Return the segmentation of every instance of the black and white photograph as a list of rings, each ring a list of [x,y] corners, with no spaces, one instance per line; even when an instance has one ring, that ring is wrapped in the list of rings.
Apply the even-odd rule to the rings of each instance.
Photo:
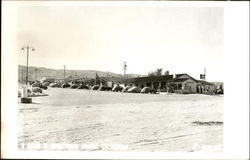
[[[227,85],[228,73],[239,78],[240,71],[236,72],[227,68],[228,50],[225,45],[227,43],[225,7],[221,5],[215,5],[185,6],[160,4],[144,5],[140,3],[115,3],[65,2],[47,1],[43,2],[35,1],[22,1],[20,2],[4,3],[5,23],[3,37],[12,41],[3,43],[3,53],[10,50],[14,56],[12,70],[7,74],[14,74],[13,79],[2,82],[2,86],[8,86],[14,88],[13,98],[5,96],[1,98],[8,104],[7,100],[14,101],[12,109],[13,122],[15,130],[13,138],[17,152],[41,152],[114,153],[125,153],[129,152],[138,153],[184,153],[188,154],[205,153],[223,154],[227,149],[225,141],[227,142],[225,125],[229,124],[225,118],[227,107],[226,92],[240,83],[241,79],[233,85]],[[237,94],[246,93],[240,90]],[[4,129],[6,120],[2,123]],[[8,57],[1,54],[3,58]]]

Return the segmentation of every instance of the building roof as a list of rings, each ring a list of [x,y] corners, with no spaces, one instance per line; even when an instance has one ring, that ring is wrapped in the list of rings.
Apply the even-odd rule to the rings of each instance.
[[[203,85],[215,85],[212,83],[208,82],[204,80],[196,80]]]
[[[171,81],[172,82],[183,82],[189,79],[192,79],[190,78],[176,78]]]
[[[140,77],[129,79],[129,82],[146,82],[161,81],[169,81],[173,79],[173,75],[165,75],[161,76],[154,76]]]
[[[140,77],[128,79],[127,82],[130,83],[136,83],[141,82],[145,83],[150,82],[165,81],[174,82],[183,82],[189,79],[191,79],[196,82],[199,83],[201,83],[203,85],[213,85],[213,84],[203,80],[197,80],[191,76],[185,73],[181,73],[183,74],[176,74],[176,78],[173,78],[173,75],[169,75],[155,76]]]

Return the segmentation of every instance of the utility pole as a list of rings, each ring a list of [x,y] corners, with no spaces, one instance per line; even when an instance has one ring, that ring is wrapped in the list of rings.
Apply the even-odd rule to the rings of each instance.
[[[35,69],[35,82],[36,80],[36,73],[38,69],[36,67]]]
[[[35,51],[35,49],[34,48],[30,46],[25,46],[27,47],[22,47],[22,50],[27,50],[27,59],[26,63],[27,61],[26,66],[26,86],[28,83],[28,63],[29,51],[31,48],[31,51]]]
[[[205,77],[204,79],[206,82],[206,67],[204,67],[204,73]]]
[[[21,97],[21,103],[32,103],[32,98],[28,97],[28,91],[27,93],[28,89],[27,87],[28,83],[28,63],[29,51],[31,48],[31,51],[35,51],[35,50],[34,48],[30,46],[25,46],[27,47],[23,47],[20,49],[24,51],[25,49],[27,52],[27,57],[26,72],[26,84],[27,85],[23,86]]]
[[[24,81],[24,76],[23,75],[24,75],[23,71],[25,70],[22,70],[22,82]]]
[[[66,65],[64,65],[64,82],[65,80],[65,73]]]
[[[126,75],[127,63],[125,62],[123,62],[124,75],[124,81],[126,85]]]

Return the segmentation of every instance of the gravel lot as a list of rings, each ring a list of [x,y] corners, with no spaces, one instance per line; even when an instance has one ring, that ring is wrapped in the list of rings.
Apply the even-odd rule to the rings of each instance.
[[[164,95],[120,93],[74,89],[50,88],[46,91],[50,96],[42,97],[32,97],[33,104],[21,104],[19,98],[19,106],[18,122],[19,132],[18,134],[19,148],[24,149],[23,144],[57,144],[61,145],[65,144],[86,145],[78,150],[91,151],[98,151],[102,150],[109,151],[139,151],[190,152],[194,150],[193,146],[199,144],[198,148],[204,146],[210,146],[209,151],[221,151],[223,142],[223,96],[197,95],[199,94],[182,95],[178,94]],[[59,150],[67,150],[67,147]]]

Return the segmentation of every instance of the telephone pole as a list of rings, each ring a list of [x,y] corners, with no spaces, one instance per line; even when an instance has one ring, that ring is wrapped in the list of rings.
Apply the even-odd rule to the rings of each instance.
[[[204,73],[205,77],[204,79],[206,82],[206,67],[204,67]]]
[[[24,70],[22,70],[22,83],[24,80]]]
[[[125,62],[123,62],[124,76],[124,81],[126,85],[126,77],[127,63]]]
[[[22,47],[23,52],[25,49],[27,51],[27,55],[26,68],[26,86],[28,83],[28,64],[29,52],[30,48],[32,50],[30,51],[35,51],[35,49],[34,48],[30,46],[25,46],[27,47]]]
[[[65,80],[65,73],[66,65],[64,65],[64,82]]]
[[[36,73],[38,69],[36,67],[35,69],[35,82],[36,80]]]

